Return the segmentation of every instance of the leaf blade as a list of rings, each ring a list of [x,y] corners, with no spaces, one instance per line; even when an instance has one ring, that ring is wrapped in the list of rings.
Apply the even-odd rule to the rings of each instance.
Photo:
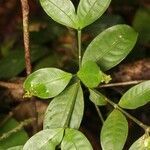
[[[65,135],[62,141],[61,145],[61,149],[64,150],[73,150],[71,149],[76,150],[86,150],[84,149],[89,150],[93,150],[93,149],[91,145],[87,139],[80,131],[73,129],[69,129],[68,127],[65,131]]]
[[[92,23],[100,17],[105,11],[108,7],[111,1],[112,0],[80,0],[80,1],[77,11],[77,15],[79,19],[80,29],[81,29],[88,25]]]
[[[11,147],[6,150],[22,150],[23,148],[23,146],[14,146],[16,147]]]
[[[128,131],[128,124],[126,119],[122,113],[118,110],[114,110],[108,117],[104,123],[103,128],[102,126],[101,137],[101,143],[103,150],[119,150],[123,149],[123,147],[125,143],[127,137]]]
[[[43,123],[44,129],[51,128],[57,128],[69,126],[69,127],[78,129],[80,125],[83,116],[84,104],[83,97],[83,93],[79,83],[75,83],[75,84],[69,87],[59,95],[53,99],[49,106],[48,106],[44,120],[44,125]]]
[[[119,106],[123,108],[131,109],[135,109],[148,103],[149,101],[150,103],[150,81],[147,81],[143,82],[133,87],[126,92],[121,98],[119,102]]]
[[[73,76],[69,73],[68,73],[56,68],[43,68],[45,69],[40,69],[36,71],[30,75],[29,75],[25,81],[23,86],[25,90],[30,95],[36,96],[44,99],[46,98],[50,98],[55,96],[62,92],[70,81],[72,77]]]
[[[76,27],[77,22],[77,18],[75,13],[75,9],[71,1],[69,0],[40,0],[41,4],[41,5],[45,11],[52,19],[61,24],[69,27],[77,29],[76,28],[78,27]]]
[[[96,63],[91,61],[87,61],[81,68],[78,72],[77,75],[81,80],[87,87],[92,88],[97,87],[102,80],[102,73],[99,68],[97,64]]]
[[[58,129],[49,129],[43,130],[39,132],[30,138],[26,143],[23,148],[23,150],[35,150],[40,149],[49,150],[47,149],[55,150],[55,148],[61,141],[63,137],[64,129],[60,128],[56,128]]]
[[[95,105],[102,106],[107,104],[107,101],[105,100],[106,98],[104,95],[99,92],[98,91],[89,89],[90,95],[89,99],[90,97],[90,99]]]
[[[104,31],[97,36],[90,44],[87,48],[83,56],[82,62],[82,66],[85,62],[90,61],[92,61],[97,62],[97,63],[100,67],[102,71],[106,71],[110,69],[115,66],[125,58],[135,45],[137,38],[137,34],[132,28],[127,25],[116,25],[114,26],[109,28]]]
[[[129,149],[130,150],[149,150],[150,148],[150,137],[146,137],[144,134],[143,136],[138,139],[138,140],[133,143]]]

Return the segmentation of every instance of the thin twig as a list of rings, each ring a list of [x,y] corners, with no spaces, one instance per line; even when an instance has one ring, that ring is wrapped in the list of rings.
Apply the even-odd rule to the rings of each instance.
[[[3,134],[0,138],[0,142],[1,141],[7,138],[12,135],[12,134],[17,132],[21,130],[23,127],[28,125],[34,121],[35,119],[36,118],[31,118],[26,120],[25,120],[22,122],[16,127],[8,132]]]
[[[122,109],[121,107],[117,106],[118,111],[119,110],[129,118],[132,120],[142,128],[145,130],[146,133],[150,127],[147,125],[146,125],[131,115],[127,112]]]
[[[103,125],[104,121],[104,120],[101,112],[97,105],[95,105],[96,110],[100,119]]]
[[[22,83],[16,83],[8,82],[0,81],[0,86],[10,89],[18,89],[22,88]]]
[[[31,72],[31,60],[30,53],[29,38],[29,9],[28,0],[21,0],[22,7],[23,23],[23,33],[24,39],[25,55],[26,71],[26,72],[28,76]]]
[[[10,111],[9,114],[4,118],[5,119],[1,121],[0,126],[1,128],[13,115],[12,111],[11,113]]]
[[[134,81],[130,81],[124,82],[112,83],[104,85],[100,85],[99,88],[103,88],[112,87],[117,87],[122,86],[123,87],[124,86],[135,85],[140,83],[144,81],[147,81],[145,80],[138,80]]]

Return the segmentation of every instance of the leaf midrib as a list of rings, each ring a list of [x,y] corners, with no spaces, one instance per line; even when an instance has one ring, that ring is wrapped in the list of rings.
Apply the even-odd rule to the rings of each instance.
[[[140,97],[144,93],[150,92],[150,89],[146,89],[138,94],[136,94],[136,96],[134,97],[135,100],[135,97]],[[128,97],[132,97],[128,95]],[[125,100],[126,98],[123,98]],[[130,98],[131,100],[132,98]],[[130,91],[131,92],[131,91]],[[126,96],[125,97],[126,97]],[[133,96],[132,96],[133,97]],[[129,100],[129,99],[128,99]]]
[[[41,84],[47,84],[56,82],[60,80],[66,80],[64,79],[69,78],[69,74],[68,76],[64,76],[62,77],[56,78],[53,80],[48,81],[36,84],[34,85],[37,86]]]
[[[91,7],[91,9],[89,10],[84,18],[85,21],[87,17],[94,6],[96,4],[97,0],[95,0],[95,1]]]
[[[74,26],[75,25],[77,24],[73,21],[73,20],[65,11],[60,8],[54,3],[52,1],[48,0],[48,1],[61,11],[70,19]],[[76,16],[76,15],[75,14],[75,16]]]
[[[104,53],[101,54],[98,58],[94,57],[92,58],[94,58],[96,63],[97,63],[102,60],[99,59],[101,59],[107,54],[111,51],[112,51],[113,48],[111,48],[115,46],[120,42],[116,42],[119,40],[116,40],[112,45],[110,49],[105,50]],[[91,50],[92,45],[90,48]],[[101,49],[100,47],[99,49]]]
[[[50,141],[51,143],[51,140],[55,137],[57,137],[55,136],[61,132],[61,130],[59,131],[51,137],[46,141],[43,143],[43,146],[42,144],[40,148],[42,148],[46,143]]]
[[[73,95],[73,97],[71,101],[68,101],[68,102],[65,108],[65,111],[64,111],[62,116],[64,116],[68,107],[68,104],[71,103],[70,106],[69,112],[66,120],[64,126],[63,124],[64,128],[66,125],[69,126],[70,122],[72,116],[73,108],[75,104],[78,93],[79,87],[77,84],[76,87],[75,91]],[[62,117],[61,122],[63,119]]]

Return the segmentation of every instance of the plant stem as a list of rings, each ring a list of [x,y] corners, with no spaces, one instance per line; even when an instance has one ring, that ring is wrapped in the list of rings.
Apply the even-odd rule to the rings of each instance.
[[[1,138],[0,136],[0,141],[2,141],[2,140],[7,138],[14,133],[18,132],[19,131],[25,126],[26,126],[35,120],[35,118],[31,118],[26,120],[25,120],[18,125],[18,126],[6,133],[2,134]]]
[[[135,81],[121,82],[116,83],[112,83],[104,85],[100,85],[99,88],[101,88],[114,87],[123,86],[134,85],[138,84],[144,81],[147,81],[145,80],[137,80]]]
[[[132,120],[138,125],[146,131],[144,132],[147,132],[149,128],[150,127],[144,124],[140,121],[131,115],[120,107],[116,104],[110,100],[108,99],[105,100],[110,104],[116,109],[117,109],[127,116],[129,118]]]
[[[79,70],[81,67],[81,54],[82,56],[81,51],[81,30],[78,30],[78,52],[79,66]]]
[[[96,110],[101,121],[103,125],[104,121],[104,120],[101,112],[98,106],[96,104],[95,106]]]
[[[22,7],[23,23],[23,35],[24,39],[25,55],[26,71],[26,72],[28,76],[31,72],[31,61],[30,54],[29,39],[29,20],[28,22],[29,18],[29,9],[28,0],[21,0]]]
[[[121,111],[123,113],[129,118],[132,120],[146,131],[149,127],[148,126],[144,124],[140,121],[128,113],[118,106],[117,109]]]

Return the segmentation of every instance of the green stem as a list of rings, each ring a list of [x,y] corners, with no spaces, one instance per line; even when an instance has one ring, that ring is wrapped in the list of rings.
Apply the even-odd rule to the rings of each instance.
[[[104,121],[104,120],[101,112],[98,106],[96,104],[95,106],[96,110],[101,121],[103,125]]]
[[[138,125],[146,131],[144,132],[147,132],[149,128],[150,127],[144,124],[140,121],[131,115],[127,112],[121,108],[116,104],[108,99],[105,100],[110,104],[116,109],[117,109],[123,113],[125,115],[132,120]]]
[[[79,66],[79,70],[81,67],[81,30],[78,30],[78,54]]]

